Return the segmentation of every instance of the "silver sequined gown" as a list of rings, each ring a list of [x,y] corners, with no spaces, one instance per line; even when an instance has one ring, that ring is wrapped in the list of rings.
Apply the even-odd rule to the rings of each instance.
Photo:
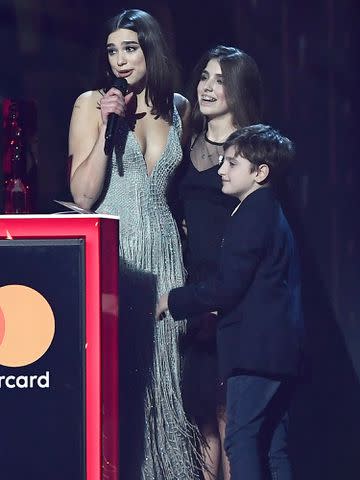
[[[174,322],[171,317],[156,323],[153,315],[156,297],[172,288],[184,285],[184,275],[179,234],[166,200],[167,187],[176,167],[183,157],[180,143],[181,120],[175,108],[165,150],[151,173],[147,173],[146,163],[135,135],[125,122],[121,122],[117,143],[109,167],[102,198],[96,208],[97,212],[114,214],[120,216],[120,282],[124,288],[120,298],[120,331],[127,331],[127,344],[124,348],[134,353],[134,357],[120,358],[120,363],[128,362],[123,375],[128,377],[128,386],[122,387],[131,391],[136,383],[141,396],[141,408],[136,410],[137,399],[131,399],[123,415],[134,424],[132,429],[140,432],[140,448],[143,452],[138,473],[131,473],[131,480],[192,480],[197,478],[194,457],[196,432],[186,419],[181,401],[180,378],[179,338],[184,332],[184,322]],[[130,452],[126,462],[132,462],[134,452]],[[139,448],[139,439],[134,448]]]

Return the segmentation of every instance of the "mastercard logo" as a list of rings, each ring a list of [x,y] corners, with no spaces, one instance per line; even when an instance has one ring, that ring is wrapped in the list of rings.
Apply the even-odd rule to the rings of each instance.
[[[51,345],[55,331],[55,318],[52,310],[46,299],[37,291],[29,287],[21,285],[7,285],[0,288],[0,365],[11,367],[20,367],[28,365],[36,361],[44,355]]]

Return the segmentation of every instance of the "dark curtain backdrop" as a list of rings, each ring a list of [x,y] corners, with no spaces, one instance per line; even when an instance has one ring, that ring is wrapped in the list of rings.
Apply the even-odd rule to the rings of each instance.
[[[266,121],[279,128],[296,142],[297,164],[284,204],[298,237],[302,253],[309,375],[299,389],[292,418],[291,447],[297,480],[358,480],[360,476],[359,454],[360,408],[360,386],[359,232],[358,143],[359,66],[358,57],[359,33],[359,8],[357,0],[226,0],[217,2],[181,0],[128,2],[111,0],[96,3],[83,0],[0,0],[0,30],[1,58],[0,97],[30,98],[36,100],[38,111],[39,191],[38,212],[51,212],[57,210],[52,198],[70,198],[66,183],[67,137],[72,105],[77,96],[94,85],[97,50],[104,40],[99,37],[104,20],[125,8],[143,8],[158,18],[177,57],[180,67],[178,82],[179,91],[184,92],[192,68],[204,50],[219,43],[235,45],[254,56],[263,74],[266,104]]]

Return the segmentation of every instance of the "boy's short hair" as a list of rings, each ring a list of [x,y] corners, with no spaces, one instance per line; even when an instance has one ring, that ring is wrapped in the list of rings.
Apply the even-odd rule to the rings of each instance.
[[[276,130],[268,125],[257,124],[242,128],[234,132],[228,137],[223,146],[224,151],[233,145],[235,148],[235,154],[247,159],[252,165],[252,171],[255,171],[260,165],[265,164],[269,166],[269,175],[265,182],[278,180],[286,173],[295,153],[294,145],[287,137],[283,136]]]

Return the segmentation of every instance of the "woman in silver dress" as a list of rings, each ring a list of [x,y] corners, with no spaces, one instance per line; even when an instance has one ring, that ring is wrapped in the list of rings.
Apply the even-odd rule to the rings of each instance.
[[[116,78],[125,78],[129,87],[124,95],[116,88],[84,92],[75,102],[71,120],[69,138],[69,153],[72,157],[71,190],[75,202],[83,208],[93,208],[98,212],[118,215],[120,219],[120,367],[121,371],[120,390],[124,397],[120,402],[120,446],[121,474],[125,479],[192,480],[199,477],[194,459],[196,433],[186,418],[182,405],[180,387],[180,361],[177,342],[184,331],[184,324],[172,321],[155,323],[154,316],[156,297],[184,283],[184,276],[179,235],[166,200],[167,189],[172,176],[182,157],[182,144],[189,111],[189,102],[183,97],[173,92],[173,64],[158,24],[148,13],[138,10],[126,10],[109,21],[106,40],[107,76],[110,86]],[[105,134],[110,113],[120,115],[113,154],[108,157],[104,154]]]

